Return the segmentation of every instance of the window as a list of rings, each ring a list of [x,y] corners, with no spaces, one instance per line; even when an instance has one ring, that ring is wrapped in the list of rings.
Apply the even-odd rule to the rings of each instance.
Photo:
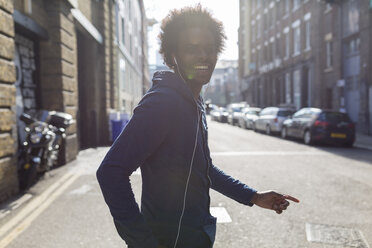
[[[332,10],[332,5],[329,3],[327,3],[326,6],[325,13],[327,13]]]
[[[285,85],[286,99],[286,103],[291,103],[292,101],[291,93],[291,89],[290,74],[288,73],[286,73],[285,78]]]
[[[251,13],[253,14],[255,10],[256,6],[255,5],[255,1],[252,1],[251,6]],[[242,5],[244,5],[244,10],[246,8],[245,3],[245,1],[244,0],[240,2],[242,2]]]
[[[293,33],[293,43],[294,53],[293,55],[295,56],[299,54],[300,54],[301,44],[300,30],[300,26],[298,24],[298,26],[294,28]]]
[[[121,82],[122,88],[123,90],[125,87],[125,68],[126,64],[124,59],[122,58],[120,58],[119,61],[119,66],[120,72],[119,77],[121,78],[119,78]]]
[[[284,12],[286,16],[289,12],[290,6],[290,0],[285,0],[284,11]]]
[[[263,64],[263,50],[265,49],[260,49],[258,50],[259,62],[259,63],[260,68]]]
[[[268,56],[268,44],[266,43],[264,47],[264,64],[267,64],[269,59]]]
[[[285,33],[285,59],[288,59],[289,58],[290,50],[290,39],[289,32],[287,33]]]
[[[301,4],[301,0],[293,0],[293,10],[295,10],[299,8]]]
[[[345,56],[349,57],[352,56],[358,55],[360,51],[360,38],[358,37],[353,39],[352,39],[348,41],[345,45]]]
[[[251,34],[252,40],[253,41],[255,41],[256,37],[256,25],[252,25],[251,30],[252,36]]]
[[[264,12],[263,19],[263,27],[264,31],[267,31],[268,23],[269,14],[265,13]]]
[[[261,34],[262,26],[262,21],[260,17],[257,21],[257,38],[260,38]]]
[[[119,9],[118,5],[115,5],[115,20],[118,20],[115,23],[115,35],[116,41],[118,41],[119,43],[120,35],[119,29],[120,31],[119,22]]]
[[[359,32],[360,27],[359,26],[359,22],[361,10],[361,6],[360,5],[362,1],[357,1],[353,0],[355,1],[346,1],[343,5],[343,36],[345,37],[353,34]]]
[[[132,13],[131,4],[131,0],[129,0],[128,3],[128,15],[130,21],[132,18]]]
[[[121,43],[124,44],[125,44],[125,21],[123,17],[121,17]]]
[[[296,107],[296,109],[300,109],[301,107],[301,71],[300,69],[293,71],[293,82],[294,104]]]
[[[130,53],[133,57],[133,38],[131,33],[129,39],[130,45],[129,47]]]
[[[330,39],[329,41],[326,41],[326,68],[331,68],[333,65],[333,43]]]
[[[281,57],[281,41],[280,37],[277,37],[275,44],[276,48],[276,57],[274,58],[280,59]]]
[[[310,41],[311,29],[311,25],[310,20],[309,20],[305,22],[305,50],[310,50]]]

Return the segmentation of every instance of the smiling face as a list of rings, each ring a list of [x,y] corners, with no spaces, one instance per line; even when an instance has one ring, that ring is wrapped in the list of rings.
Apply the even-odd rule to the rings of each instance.
[[[180,73],[184,80],[188,83],[191,88],[200,88],[205,84],[209,82],[217,61],[217,55],[218,53],[215,38],[212,33],[208,29],[196,27],[188,28],[180,34],[179,41],[177,45],[176,53],[174,56],[177,64],[174,70]]]

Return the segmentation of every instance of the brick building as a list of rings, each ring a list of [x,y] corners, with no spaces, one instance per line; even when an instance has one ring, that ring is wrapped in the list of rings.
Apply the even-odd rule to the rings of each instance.
[[[216,66],[209,83],[205,88],[204,86],[202,94],[205,100],[208,101],[219,106],[225,106],[231,103],[237,102],[241,102],[241,97],[239,85],[238,74],[238,61],[234,60],[218,60]]]
[[[358,132],[372,133],[372,104],[370,99],[372,95],[371,78],[371,13],[369,1],[357,0],[328,1],[324,0],[312,1],[308,0],[240,0],[240,7],[239,52],[240,77],[245,99],[248,103],[261,107],[284,104],[292,105],[298,108],[309,106],[346,111],[357,125]]]
[[[115,58],[118,62],[117,64],[116,77],[118,81],[117,88],[117,105],[120,110],[125,112],[131,114],[133,110],[149,87],[150,85],[150,77],[148,72],[147,51],[147,22],[143,2],[142,0],[117,0],[115,3],[115,20],[116,26],[114,39],[115,49]]]
[[[66,141],[61,156],[62,163],[73,160],[81,149],[110,144],[109,115],[120,110],[118,90],[120,82],[118,71],[119,66],[116,39],[119,25],[116,18],[118,1],[106,0],[0,0],[0,202],[4,200],[18,192],[17,165],[17,155],[18,144],[24,136],[22,123],[17,119],[22,112],[33,114],[38,109],[54,110],[66,112],[72,115],[76,122],[68,128]],[[132,0],[135,10],[126,12],[126,16],[139,12],[136,16],[138,36],[133,50],[136,54],[136,65],[138,94],[136,99],[142,95],[143,85],[148,85],[148,75],[143,75],[141,70],[148,65],[141,60],[148,59],[142,54],[148,50],[143,47],[143,39],[144,33],[147,29],[143,28],[145,15],[142,1]],[[136,25],[131,22],[127,25]]]

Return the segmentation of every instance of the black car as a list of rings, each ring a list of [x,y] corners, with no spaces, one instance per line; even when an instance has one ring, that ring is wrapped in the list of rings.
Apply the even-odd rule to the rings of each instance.
[[[310,145],[314,143],[320,142],[336,144],[341,144],[347,146],[352,146],[355,140],[355,126],[346,113],[315,108],[304,108],[294,113],[293,117],[284,121],[281,133],[282,138],[286,138],[290,137],[303,139],[304,143]]]

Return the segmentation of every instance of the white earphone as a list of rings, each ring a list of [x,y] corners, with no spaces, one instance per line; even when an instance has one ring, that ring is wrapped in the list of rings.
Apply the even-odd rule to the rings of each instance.
[[[194,158],[197,145],[197,141],[199,130],[200,122],[200,118],[197,100],[193,97],[193,98],[195,102],[197,111],[198,119],[197,128],[194,145],[193,151],[189,168],[189,171],[185,187],[184,197],[183,202],[183,206],[178,225],[178,229],[176,239],[174,244],[174,248],[176,248],[176,246],[178,242],[179,237],[181,228],[181,225],[183,217],[185,211],[186,203],[186,199],[188,188],[189,183],[192,171]],[[182,76],[179,70],[177,61],[175,55],[174,57],[174,61],[177,66],[176,67],[179,75],[184,83],[186,84],[186,82]]]

